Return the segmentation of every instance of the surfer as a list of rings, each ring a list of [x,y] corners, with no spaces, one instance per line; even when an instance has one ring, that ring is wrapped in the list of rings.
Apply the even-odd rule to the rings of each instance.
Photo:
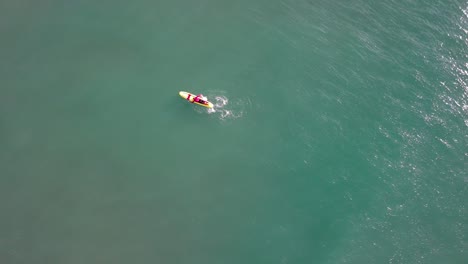
[[[194,97],[194,102],[203,103],[201,104],[205,103],[206,99],[206,97],[201,94],[198,94],[198,95]]]
[[[184,91],[180,91],[179,94],[181,97],[185,99],[191,103],[195,103],[198,105],[209,108],[213,108],[214,107],[213,103],[209,102],[207,98],[207,97],[202,94],[199,94],[195,96],[195,94],[189,93]]]

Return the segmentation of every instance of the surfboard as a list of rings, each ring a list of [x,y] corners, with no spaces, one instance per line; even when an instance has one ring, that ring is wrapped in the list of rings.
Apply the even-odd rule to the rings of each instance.
[[[182,91],[180,91],[179,94],[181,97],[185,99],[191,103],[197,104],[198,105],[209,108],[213,108],[214,107],[213,103],[212,103],[207,100],[203,100],[203,102],[195,102],[194,99],[196,96],[197,95],[188,92]]]

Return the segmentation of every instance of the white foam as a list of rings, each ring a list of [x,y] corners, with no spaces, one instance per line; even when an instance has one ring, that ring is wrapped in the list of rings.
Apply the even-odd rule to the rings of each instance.
[[[224,119],[233,118],[238,118],[242,116],[243,111],[239,109],[240,110],[230,109],[226,107],[229,103],[229,99],[225,96],[217,95],[218,96],[214,96],[214,107],[212,108],[207,109],[207,113],[209,114],[213,114],[218,113],[219,115],[219,119],[224,120]]]
[[[215,98],[216,102],[215,103],[215,107],[222,107],[228,104],[229,101],[227,97],[223,96],[216,96]]]

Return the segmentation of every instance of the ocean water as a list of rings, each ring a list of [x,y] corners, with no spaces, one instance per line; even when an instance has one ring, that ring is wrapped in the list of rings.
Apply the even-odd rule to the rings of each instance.
[[[42,263],[204,263],[326,263],[466,263],[468,259],[468,20],[468,2],[448,0],[328,1],[317,0],[189,1],[57,1],[5,0],[0,5],[0,262],[5,264]],[[212,111],[180,99],[178,91],[203,93],[217,105]]]

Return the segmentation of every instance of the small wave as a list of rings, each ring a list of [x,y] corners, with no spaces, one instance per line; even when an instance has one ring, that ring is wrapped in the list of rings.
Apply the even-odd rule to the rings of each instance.
[[[222,107],[226,105],[229,101],[227,97],[223,96],[216,96],[215,98],[216,102],[215,103],[215,107]]]
[[[208,114],[219,114],[219,119],[221,120],[230,119],[234,119],[239,118],[243,116],[243,110],[238,108],[239,104],[238,103],[231,106],[229,103],[229,99],[225,96],[217,95],[218,96],[214,96],[214,107],[207,110]]]

